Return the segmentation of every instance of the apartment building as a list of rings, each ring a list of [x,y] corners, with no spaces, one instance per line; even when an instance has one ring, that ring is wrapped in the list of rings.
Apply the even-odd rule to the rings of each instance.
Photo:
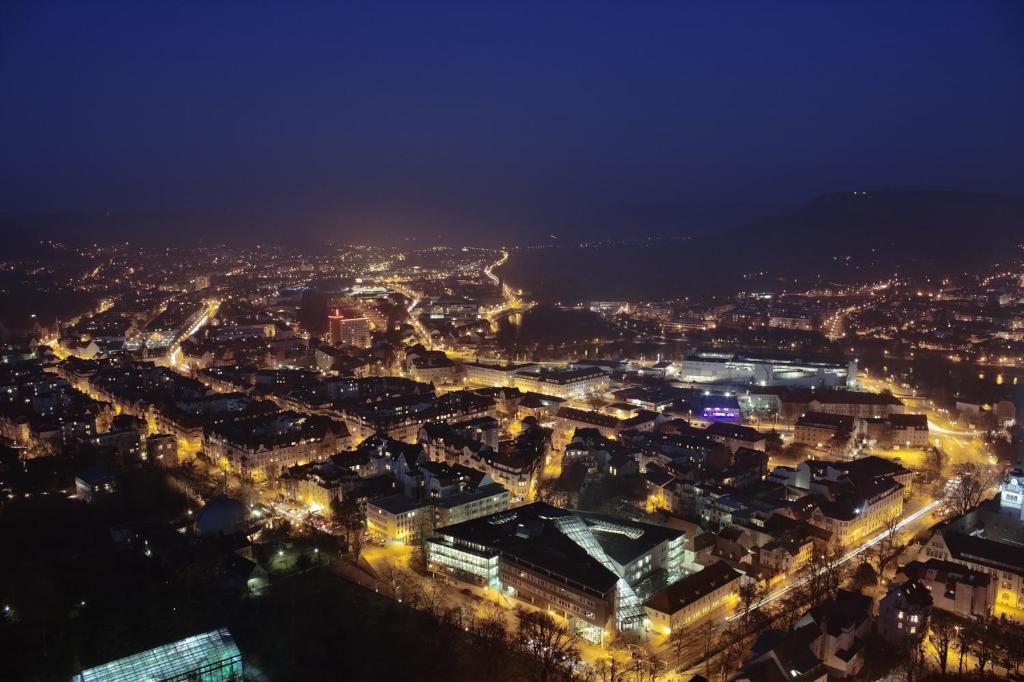
[[[696,622],[718,609],[735,600],[742,574],[723,561],[719,561],[661,590],[644,603],[649,628],[664,635],[668,635]]]
[[[284,469],[297,464],[321,460],[349,446],[350,438],[345,423],[321,416],[285,411],[280,413],[212,425],[206,429],[204,436],[204,448],[213,461],[237,474],[257,479],[276,478]]]
[[[583,398],[589,395],[605,393],[610,387],[610,376],[601,369],[583,367],[575,368],[570,366],[565,368],[536,367],[517,371],[512,377],[512,385],[524,392],[534,392],[566,399],[575,398]]]

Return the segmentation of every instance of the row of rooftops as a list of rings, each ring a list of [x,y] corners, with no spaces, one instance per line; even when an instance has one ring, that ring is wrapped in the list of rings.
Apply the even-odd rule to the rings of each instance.
[[[850,415],[816,411],[810,411],[801,415],[796,422],[796,426],[805,426],[829,429],[842,433],[852,433],[855,429],[858,418]],[[921,414],[914,414],[894,413],[885,417],[865,419],[868,423],[888,423],[892,428],[928,431],[928,422],[927,415]]]
[[[462,489],[450,494],[443,495],[439,497],[419,499],[400,493],[379,498],[373,500],[373,505],[391,514],[398,515],[430,506],[436,508],[452,508],[508,492],[506,488],[498,483],[491,482]]]
[[[536,367],[518,372],[519,375],[536,379],[541,382],[556,385],[566,385],[582,381],[604,377],[608,374],[601,369],[592,367]]]
[[[807,492],[797,499],[791,499],[791,490],[785,483],[757,480],[750,486],[739,490],[727,485],[715,484],[719,479],[713,473],[696,466],[682,467],[648,464],[645,476],[649,486],[665,488],[681,484],[714,508],[730,512],[729,527],[716,535],[710,534],[699,536],[694,540],[713,544],[716,536],[727,537],[731,531],[740,535],[743,531],[772,538],[776,543],[763,537],[757,543],[768,549],[777,546],[794,554],[811,538],[826,543],[830,536],[828,531],[811,523],[817,510],[827,517],[843,520],[856,518],[865,505],[884,497],[899,493],[904,486],[898,481],[912,473],[899,465],[874,456],[843,463],[809,460],[800,466],[808,468],[814,492]],[[764,453],[750,451],[763,457]]]
[[[241,419],[234,421],[213,424],[207,429],[211,435],[234,446],[252,450],[272,449],[283,446],[291,445],[300,440],[309,440],[320,441],[330,433],[339,438],[348,438],[348,429],[344,422],[333,420],[327,417],[305,414],[292,411],[283,411],[272,414]]]
[[[772,395],[777,396],[781,403],[793,405],[810,405],[814,403],[822,405],[864,405],[901,407],[905,404],[891,393],[885,391],[877,393],[864,391],[841,389],[823,389],[819,390],[778,386],[750,386],[745,392],[754,395]]]
[[[556,418],[583,424],[588,424],[599,427],[613,429],[617,431],[639,428],[645,425],[653,423],[658,417],[658,413],[642,410],[631,417],[623,419],[598,412],[563,406],[556,413]]]

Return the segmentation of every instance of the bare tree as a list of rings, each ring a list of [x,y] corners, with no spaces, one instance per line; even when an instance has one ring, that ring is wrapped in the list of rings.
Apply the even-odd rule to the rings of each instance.
[[[357,560],[362,548],[365,529],[365,510],[358,500],[349,495],[345,495],[343,499],[334,501],[331,506],[333,515],[335,519],[341,527],[348,549],[352,554],[353,560]]]
[[[743,633],[737,625],[729,624],[721,632],[717,641],[719,652],[717,662],[717,670],[722,682],[731,678],[739,668],[743,653]]]
[[[701,652],[705,666],[705,677],[710,680],[711,672],[711,659],[712,649],[719,627],[716,623],[710,620],[706,620],[695,628],[695,633],[701,648]]]
[[[411,569],[421,574],[427,574],[429,553],[428,548],[429,540],[433,537],[436,526],[436,519],[432,508],[428,506],[414,512],[413,526],[408,537],[409,543],[412,548],[409,565]]]
[[[899,540],[899,517],[893,514],[883,524],[879,540],[871,549],[871,556],[875,563],[879,577],[884,577],[885,569],[896,559],[901,547]]]
[[[679,629],[673,631],[669,638],[669,647],[673,654],[676,665],[679,665],[680,661],[685,653],[693,646],[700,643],[694,630],[686,629]]]
[[[929,621],[929,636],[933,649],[932,653],[943,675],[947,672],[948,659],[951,648],[958,635],[957,630],[960,620],[948,612],[940,609],[933,609]]]
[[[954,471],[954,475],[946,489],[945,503],[949,513],[955,517],[962,516],[977,507],[990,489],[994,482],[993,478],[988,469],[975,462],[960,464]]]
[[[440,618],[444,612],[444,601],[446,594],[446,588],[440,583],[432,580],[422,591],[422,597],[420,607],[423,610],[428,612],[436,618]]]
[[[790,631],[810,603],[810,592],[806,584],[801,584],[792,587],[785,592],[782,597],[775,602],[773,614],[778,625],[782,630]]]
[[[534,500],[541,502],[546,502],[550,503],[554,501],[557,494],[557,478],[542,478],[538,477],[534,490]]]
[[[873,566],[867,561],[863,561],[855,569],[851,578],[851,586],[857,591],[861,592],[868,588],[875,589],[879,582],[878,576]]]
[[[408,571],[404,571],[401,575],[401,592],[398,598],[400,602],[405,603],[411,608],[419,610],[426,610],[426,591],[422,585],[412,573]]]
[[[461,629],[468,631],[476,627],[475,621],[468,623],[463,614],[463,609],[460,607],[450,607],[446,608],[442,607],[436,616],[439,622],[443,625]]]
[[[804,565],[802,573],[807,588],[805,593],[808,598],[808,603],[811,599],[819,601],[833,597],[846,578],[846,567],[843,561],[845,550],[841,544],[833,544],[824,549],[812,552],[811,558]]]
[[[751,620],[752,610],[765,597],[765,590],[760,582],[755,579],[749,578],[744,578],[740,583],[738,590],[738,596],[742,606],[741,619],[741,628],[744,633],[749,632]]]
[[[964,658],[967,651],[969,640],[968,626],[966,624],[962,626],[958,625],[954,626],[955,634],[955,647],[959,654],[958,673],[962,675],[964,666]]]
[[[501,671],[506,669],[511,660],[511,650],[506,623],[503,618],[482,618],[476,622],[473,632],[477,638],[476,651],[476,659],[482,679],[486,680],[499,678]]]
[[[528,666],[531,678],[537,682],[549,682],[571,678],[571,671],[581,659],[581,639],[578,634],[569,632],[550,616],[543,612],[525,612],[520,615],[517,636],[518,643],[522,650],[528,657]]]
[[[606,659],[602,659],[597,662],[593,669],[593,676],[594,682],[627,682],[627,670],[623,668],[615,657],[611,656]]]
[[[895,671],[902,672],[904,682],[914,682],[922,677],[925,669],[925,657],[924,643],[923,639],[908,639],[894,652],[895,662]]]
[[[656,682],[665,670],[665,662],[657,656],[646,652],[641,653],[635,650],[630,665],[630,669],[633,674],[630,682]]]
[[[507,628],[506,610],[496,601],[486,600],[482,605],[480,609],[480,615],[481,619],[499,622]]]
[[[992,659],[998,642],[998,624],[994,619],[986,618],[971,623],[966,629],[967,634],[966,639],[967,651],[975,657],[977,674],[981,675],[985,672],[985,668]]]
[[[381,564],[377,570],[379,577],[379,587],[384,594],[396,600],[400,600],[402,597],[406,580],[404,572],[397,564],[391,561],[386,561]]]
[[[998,623],[998,653],[999,663],[1011,674],[1017,674],[1024,659],[1024,625],[1017,622],[1001,619]]]

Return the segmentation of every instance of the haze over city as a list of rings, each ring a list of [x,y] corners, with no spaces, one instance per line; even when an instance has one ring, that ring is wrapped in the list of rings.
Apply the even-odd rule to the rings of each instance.
[[[947,190],[1019,194],[1024,178],[1020,160],[1024,147],[1024,50],[1019,41],[1024,15],[1018,3],[668,3],[534,3],[422,3],[244,4],[36,2],[3,5],[0,56],[4,103],[0,115],[4,146],[0,206],[7,215],[113,213],[117,238],[134,236],[123,213],[183,216],[179,230],[193,238],[304,236],[337,240],[410,237],[504,244],[556,235],[677,234],[724,227],[803,204],[821,194],[854,190]]]
[[[616,682],[810,682],[1020,679],[1024,643],[1024,127],[1024,5],[1016,2],[95,2],[0,4],[0,551],[0,680],[281,682],[286,680]]]

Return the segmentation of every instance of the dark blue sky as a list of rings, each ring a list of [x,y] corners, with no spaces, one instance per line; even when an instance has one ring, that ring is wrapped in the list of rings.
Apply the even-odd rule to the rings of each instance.
[[[244,213],[324,232],[375,229],[421,233],[435,229],[579,229],[592,222],[629,229],[682,223],[693,205],[789,206],[824,192],[851,189],[949,189],[1009,193],[1024,191],[1024,3],[950,2],[651,3],[519,2],[408,3],[77,2],[0,4],[0,212],[149,211]]]

